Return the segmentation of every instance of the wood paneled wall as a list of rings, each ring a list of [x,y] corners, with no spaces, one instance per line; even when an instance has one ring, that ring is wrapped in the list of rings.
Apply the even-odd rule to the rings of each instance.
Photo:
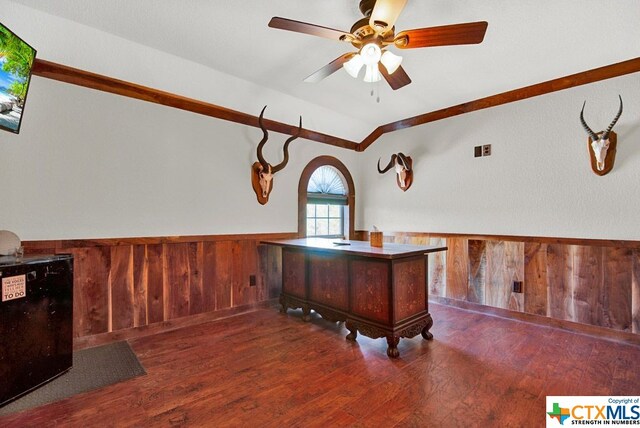
[[[281,289],[281,254],[277,247],[259,245],[260,240],[293,238],[296,234],[211,236],[54,241],[33,241],[24,243],[27,254],[69,253],[74,255],[74,337],[83,337],[150,325],[189,316],[249,305],[278,297]],[[256,286],[250,286],[250,275],[256,275]]]
[[[385,234],[385,241],[414,244],[437,243],[447,245],[449,251],[440,253],[435,257],[430,256],[430,294],[437,296],[520,312],[640,334],[640,243],[627,241],[576,240],[555,238],[482,237],[475,236],[396,232]],[[523,281],[523,293],[512,292],[514,281]]]
[[[85,338],[111,332],[125,332],[132,328],[156,325],[195,315],[213,313],[267,301],[278,297],[281,289],[281,253],[278,247],[259,245],[260,240],[296,238],[296,233],[275,234],[50,241],[24,242],[26,253],[70,253],[74,255],[74,337]],[[577,240],[504,236],[500,237],[398,232],[384,234],[387,242],[449,246],[447,252],[429,254],[429,295],[546,317],[640,334],[640,243],[615,241]],[[512,293],[513,281],[523,281],[523,293]],[[256,275],[256,286],[249,286],[249,275]],[[367,240],[366,232],[357,232],[356,239]]]

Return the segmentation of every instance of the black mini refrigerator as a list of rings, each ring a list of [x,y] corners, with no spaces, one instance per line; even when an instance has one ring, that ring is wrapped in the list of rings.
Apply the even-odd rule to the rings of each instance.
[[[64,373],[72,367],[73,304],[73,257],[69,255],[27,257],[19,261],[12,257],[0,257],[0,279],[2,296],[0,303],[0,406],[34,389]]]

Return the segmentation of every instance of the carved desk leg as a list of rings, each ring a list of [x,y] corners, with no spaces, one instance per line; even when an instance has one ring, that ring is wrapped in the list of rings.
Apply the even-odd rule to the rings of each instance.
[[[398,345],[400,340],[400,337],[395,335],[387,335],[386,337],[388,345],[387,353],[388,357],[393,358],[398,358],[399,356],[399,352],[397,348]]]
[[[351,332],[346,336],[346,339],[351,341],[355,341],[357,337],[357,328],[349,322],[347,321],[345,324],[346,328]]]
[[[311,320],[310,313],[311,311],[308,305],[304,304],[305,305],[302,305],[303,314],[302,321],[307,322],[308,322]]]
[[[422,329],[421,334],[424,340],[432,340],[433,338],[433,334],[429,332],[429,330],[433,325],[433,320],[430,314],[428,314],[427,323],[427,325]]]
[[[288,304],[287,306],[286,298],[282,295],[281,294],[279,301],[282,307],[281,307],[280,311],[282,314],[286,314],[288,309]]]

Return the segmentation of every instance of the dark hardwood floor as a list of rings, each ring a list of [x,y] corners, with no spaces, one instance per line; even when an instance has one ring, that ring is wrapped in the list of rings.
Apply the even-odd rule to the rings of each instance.
[[[446,427],[463,426],[530,427],[545,426],[545,395],[637,395],[640,390],[640,347],[596,339],[591,337],[433,304],[430,309],[436,324],[431,330],[436,338],[429,343],[420,337],[400,340],[400,359],[390,360],[386,355],[387,341],[359,336],[356,344],[343,339],[347,332],[343,324],[333,324],[316,317],[309,324],[301,321],[301,313],[292,311],[285,317],[274,309],[265,309],[204,324],[129,341],[149,374],[138,378],[29,411],[0,418],[2,427],[104,426],[306,426]]]

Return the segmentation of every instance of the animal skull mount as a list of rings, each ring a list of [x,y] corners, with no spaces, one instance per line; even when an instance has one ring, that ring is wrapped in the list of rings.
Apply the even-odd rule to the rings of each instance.
[[[412,158],[400,152],[396,154],[393,154],[387,166],[383,169],[380,168],[380,158],[377,166],[379,174],[384,174],[393,167],[395,168],[397,185],[405,192],[411,185],[413,180]]]
[[[597,133],[593,132],[585,122],[583,113],[586,102],[584,104],[580,116],[581,124],[589,136],[588,147],[592,169],[595,174],[602,176],[610,172],[613,168],[615,159],[617,140],[617,136],[612,130],[622,113],[623,109],[623,102],[619,94],[620,104],[619,111],[606,130]]]
[[[252,165],[252,187],[256,194],[259,203],[265,205],[268,201],[270,193],[273,187],[273,175],[284,168],[287,164],[289,159],[288,148],[289,144],[294,140],[299,137],[302,127],[302,116],[300,116],[300,123],[296,133],[285,141],[283,150],[284,154],[284,160],[277,165],[273,166],[266,161],[262,153],[262,150],[268,139],[268,132],[263,123],[263,115],[267,105],[262,110],[259,119],[259,125],[263,132],[263,137],[257,147],[257,153],[258,161]]]

